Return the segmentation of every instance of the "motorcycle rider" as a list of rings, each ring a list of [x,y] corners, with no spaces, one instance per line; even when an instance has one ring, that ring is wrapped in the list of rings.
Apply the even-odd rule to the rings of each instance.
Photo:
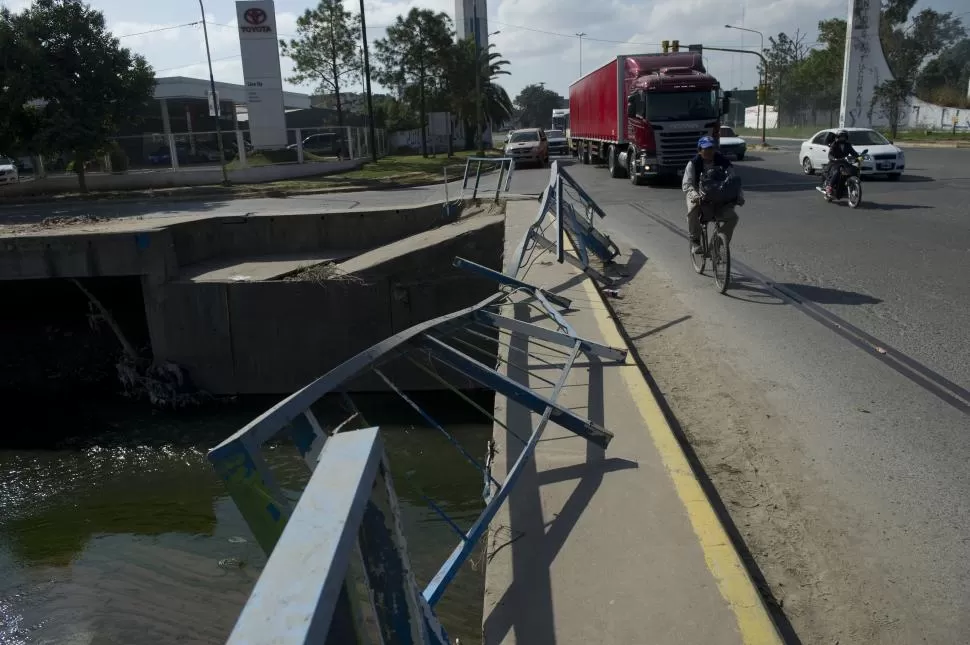
[[[721,168],[731,175],[734,171],[730,161],[716,149],[716,145],[713,138],[705,135],[698,140],[698,153],[686,166],[682,182],[682,189],[686,196],[688,226],[692,252],[699,255],[702,251],[700,244],[700,220],[702,208],[708,205],[702,199],[699,189],[699,184],[702,173],[716,167]],[[729,243],[739,219],[732,203],[718,205],[717,217],[723,221],[723,230]],[[745,199],[741,191],[736,202],[738,206],[743,206]]]
[[[836,135],[835,139],[830,146],[828,152],[828,158],[829,162],[826,169],[825,184],[824,190],[827,195],[831,195],[833,191],[835,182],[838,178],[840,163],[847,158],[855,158],[859,156],[851,145],[848,140],[848,132],[844,130],[839,130]]]

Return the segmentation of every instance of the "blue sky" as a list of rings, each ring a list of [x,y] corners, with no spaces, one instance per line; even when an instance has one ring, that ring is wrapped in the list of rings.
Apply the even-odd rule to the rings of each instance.
[[[544,82],[546,87],[566,95],[569,85],[580,72],[580,40],[574,34],[585,32],[581,47],[585,73],[617,54],[658,51],[661,39],[679,39],[682,45],[699,41],[710,46],[758,49],[758,35],[723,28],[726,23],[763,31],[766,36],[800,29],[808,34],[806,42],[814,42],[818,20],[847,14],[848,0],[600,0],[493,0],[488,5],[489,29],[501,32],[491,38],[496,47],[510,62],[511,76],[500,80],[513,97],[526,84]],[[198,0],[94,0],[89,4],[103,11],[114,34],[124,37],[122,43],[145,56],[160,76],[207,77],[202,30],[197,26],[177,26],[200,20]],[[216,80],[237,83],[242,80],[233,0],[205,0]],[[454,18],[455,0],[394,1],[390,0],[366,0],[369,41],[384,37],[384,27],[414,6],[444,11]],[[726,87],[753,87],[758,81],[754,56],[709,53],[707,65]],[[296,17],[312,4],[309,0],[276,0],[278,27],[283,37],[294,34]],[[917,5],[957,13],[968,12],[967,0],[934,0]],[[293,67],[283,58],[284,82],[288,90],[308,92],[314,88],[295,86],[284,81]],[[27,4],[26,0],[0,0],[15,11]],[[359,0],[345,0],[349,10],[358,11]],[[970,23],[970,12],[964,18]]]

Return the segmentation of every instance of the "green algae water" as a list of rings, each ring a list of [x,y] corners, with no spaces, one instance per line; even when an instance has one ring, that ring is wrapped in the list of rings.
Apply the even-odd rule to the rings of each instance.
[[[266,560],[205,457],[206,451],[276,401],[262,398],[204,411],[174,414],[153,412],[139,406],[114,403],[110,414],[99,408],[99,431],[82,437],[64,436],[39,448],[4,449],[0,435],[0,645],[133,645],[167,643],[224,643]],[[423,585],[456,545],[458,536],[420,498],[424,493],[466,528],[481,510],[482,477],[437,431],[421,427],[381,424],[415,572]],[[456,578],[437,609],[451,637],[466,643],[480,643],[483,574],[480,551]],[[290,495],[295,497],[309,473],[294,452],[279,447],[266,455]],[[491,425],[450,423],[450,429],[471,454],[483,454]],[[26,427],[4,429],[22,436],[38,430]]]

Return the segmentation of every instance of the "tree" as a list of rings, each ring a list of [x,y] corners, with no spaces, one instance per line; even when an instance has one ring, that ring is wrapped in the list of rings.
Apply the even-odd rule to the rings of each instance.
[[[941,13],[925,8],[910,20],[909,16],[917,0],[890,0],[882,13],[880,25],[880,36],[886,58],[895,79],[907,83],[911,93],[915,85],[919,71],[930,56],[941,52],[967,36],[966,31],[958,17],[954,17],[951,12]]]
[[[515,100],[515,105],[519,111],[518,119],[523,127],[545,127],[551,120],[552,110],[561,108],[567,100],[556,92],[545,89],[544,84],[532,84],[523,88]]]
[[[917,96],[930,102],[953,107],[970,107],[970,102],[966,94],[966,89],[970,83],[970,38],[964,39],[945,50],[928,62],[918,75],[915,91]]]
[[[26,104],[31,98],[27,91],[23,70],[31,68],[25,58],[35,50],[21,40],[20,34],[14,24],[14,17],[6,7],[0,7],[0,154],[14,154],[22,151],[25,146],[25,138],[29,139],[31,133],[26,132],[25,121],[29,114]]]
[[[491,50],[495,45],[490,45],[488,49],[478,52],[478,60],[476,64],[476,50],[474,40],[464,39],[456,43],[446,65],[444,94],[446,107],[455,117],[461,119],[465,126],[466,140],[465,145],[466,149],[474,148],[475,140],[477,112],[475,78],[476,66],[481,77],[481,91],[484,117],[486,121],[495,124],[509,119],[513,111],[513,106],[506,91],[494,81],[500,76],[510,74],[505,68],[510,63],[497,52]]]
[[[876,111],[889,122],[891,138],[896,138],[903,115],[907,112],[912,94],[912,85],[908,80],[892,79],[883,82],[874,89],[870,112]]]
[[[294,61],[295,74],[286,80],[295,84],[316,83],[318,94],[333,94],[339,127],[344,125],[341,97],[342,78],[361,74],[361,63],[358,56],[357,43],[360,39],[360,17],[345,10],[342,0],[321,0],[316,9],[306,11],[297,21],[297,38],[288,42],[280,41],[282,55],[290,58]]]
[[[32,137],[32,145],[45,152],[73,150],[81,191],[86,192],[85,163],[102,150],[120,127],[136,122],[153,97],[155,85],[154,73],[144,58],[119,45],[119,41],[106,28],[103,14],[76,0],[36,0],[32,6],[11,18],[13,29],[19,33],[21,44],[30,48],[24,55],[33,66],[21,70],[21,76],[13,81],[22,96],[29,96],[44,106],[36,109],[37,128]]]
[[[801,79],[795,72],[807,57],[809,49],[805,44],[806,35],[797,30],[791,38],[783,31],[776,37],[769,37],[770,46],[763,52],[768,64],[767,75],[763,65],[759,65],[759,71],[765,79],[773,94],[773,101],[779,113],[779,118],[787,114],[795,114],[803,105],[803,97],[799,83]]]
[[[416,90],[421,133],[422,155],[427,157],[427,112],[429,95],[437,79],[442,78],[448,54],[453,52],[453,36],[450,19],[446,13],[436,13],[430,10],[413,8],[406,17],[398,16],[394,23],[387,28],[387,37],[375,42],[375,52],[378,65],[375,78],[385,87],[396,88],[400,98],[404,98],[409,87]]]

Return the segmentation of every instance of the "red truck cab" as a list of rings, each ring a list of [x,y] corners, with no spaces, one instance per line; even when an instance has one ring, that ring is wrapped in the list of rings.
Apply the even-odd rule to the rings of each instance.
[[[598,158],[606,161],[612,176],[628,175],[635,185],[645,178],[680,175],[696,150],[697,139],[706,134],[718,139],[720,121],[730,94],[722,94],[718,80],[707,73],[700,52],[682,52],[670,54],[648,54],[620,56],[575,82],[570,88],[571,130],[571,145],[583,163]]]

